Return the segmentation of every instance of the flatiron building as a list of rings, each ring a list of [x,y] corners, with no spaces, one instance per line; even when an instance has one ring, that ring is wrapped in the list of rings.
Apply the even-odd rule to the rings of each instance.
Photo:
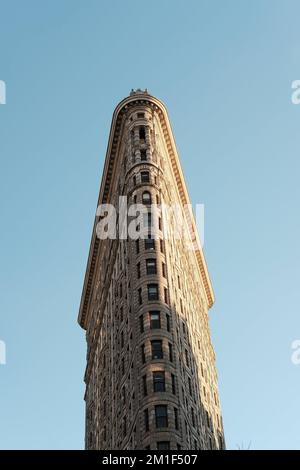
[[[162,207],[178,206],[183,209],[190,202],[165,105],[146,91],[137,89],[117,105],[113,115],[83,289],[78,321],[86,332],[87,348],[87,364],[85,374],[86,432],[85,443],[86,449],[147,449],[155,450],[224,449],[225,445],[218,391],[214,352],[210,337],[208,311],[214,302],[214,295],[192,212],[186,213],[185,225],[193,245],[192,249],[176,232],[178,228],[174,218],[165,216]],[[137,204],[145,208],[143,231],[137,223],[136,236],[124,235],[120,212],[120,200],[126,201],[126,209]],[[109,214],[108,204],[117,209],[114,220],[116,227],[106,238],[97,229]],[[148,216],[148,210],[153,206],[157,207],[155,212]],[[131,219],[129,215],[125,219],[125,228]]]

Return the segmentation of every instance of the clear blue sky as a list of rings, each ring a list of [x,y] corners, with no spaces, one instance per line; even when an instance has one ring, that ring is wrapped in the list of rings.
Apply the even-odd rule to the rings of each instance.
[[[84,447],[84,428],[83,377],[86,351],[84,333],[76,322],[100,180],[114,105],[134,88],[146,88],[167,104],[193,204],[204,203],[206,212],[205,251],[217,301],[210,313],[212,334],[216,353],[227,448],[249,447],[253,449],[300,448],[299,422],[300,367],[291,363],[291,341],[300,338],[299,306],[300,302],[299,143],[300,106],[291,104],[291,82],[300,78],[300,3],[296,0],[163,1],[101,0],[0,1],[0,78],[7,84],[7,104],[0,106],[0,201],[1,207],[0,338],[7,344],[7,365],[0,367],[0,447],[9,449],[62,448],[76,449]]]

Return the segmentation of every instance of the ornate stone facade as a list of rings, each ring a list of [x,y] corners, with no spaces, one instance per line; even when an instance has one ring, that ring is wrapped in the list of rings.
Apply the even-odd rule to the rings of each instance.
[[[86,331],[87,344],[86,393],[86,449],[221,449],[225,447],[217,384],[214,353],[210,338],[207,310],[213,305],[214,297],[203,253],[197,236],[193,216],[189,222],[190,232],[196,239],[197,249],[188,251],[183,241],[172,236],[175,227],[170,223],[168,240],[164,236],[164,212],[157,210],[157,238],[137,239],[99,239],[96,234],[98,216],[95,221],[80,308],[79,323]],[[129,204],[188,204],[189,200],[167,113],[163,103],[144,91],[136,90],[118,105],[113,116],[98,204],[110,203],[118,207],[118,196],[127,196]]]

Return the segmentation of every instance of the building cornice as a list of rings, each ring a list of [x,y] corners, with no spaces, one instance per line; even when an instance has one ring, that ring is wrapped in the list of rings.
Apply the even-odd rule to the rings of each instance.
[[[190,201],[181,166],[173,134],[165,105],[161,101],[145,92],[136,92],[121,101],[117,106],[113,114],[109,137],[103,173],[97,206],[109,202],[112,186],[113,176],[116,166],[116,162],[122,126],[123,116],[132,106],[143,106],[148,105],[156,110],[160,119],[161,128],[162,128],[179,194],[183,205],[190,204]],[[87,265],[80,305],[78,320],[79,324],[85,329],[87,328],[87,314],[91,300],[95,278],[95,273],[96,263],[100,245],[100,241],[96,236],[96,218],[95,218]],[[197,248],[195,252],[209,308],[214,304],[214,295],[205,259],[194,220],[192,220],[193,236],[196,236]]]

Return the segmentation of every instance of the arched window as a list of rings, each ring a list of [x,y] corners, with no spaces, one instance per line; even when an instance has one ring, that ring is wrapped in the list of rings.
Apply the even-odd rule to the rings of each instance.
[[[151,196],[150,192],[146,191],[144,192],[143,192],[142,196],[142,200],[143,204],[151,204]]]

